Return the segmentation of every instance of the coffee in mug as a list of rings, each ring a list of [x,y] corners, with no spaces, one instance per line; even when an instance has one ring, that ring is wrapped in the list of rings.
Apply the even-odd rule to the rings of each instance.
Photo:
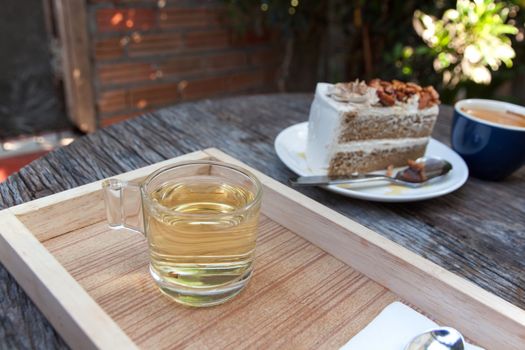
[[[493,123],[511,126],[525,127],[525,116],[518,113],[506,110],[497,110],[481,108],[469,107],[467,108],[462,108],[461,111],[474,117],[488,121]]]

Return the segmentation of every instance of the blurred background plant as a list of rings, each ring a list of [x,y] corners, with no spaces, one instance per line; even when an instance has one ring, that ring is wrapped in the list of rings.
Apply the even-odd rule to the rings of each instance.
[[[324,1],[304,0],[224,0],[227,6],[230,21],[238,33],[248,30],[260,31],[269,28],[282,38],[283,53],[279,87],[283,90],[292,91],[303,90],[312,91],[316,81],[340,81],[358,78],[367,79],[374,77],[416,81],[423,85],[432,84],[439,89],[444,102],[451,103],[456,99],[473,96],[506,100],[521,103],[525,100],[525,46],[524,42],[525,0],[492,1],[488,0],[446,0],[428,1],[405,0],[401,5],[396,0],[328,0]]]
[[[435,71],[442,74],[444,85],[453,87],[462,81],[471,80],[480,84],[491,84],[491,71],[497,71],[503,62],[506,67],[512,67],[512,60],[515,56],[509,35],[517,35],[518,29],[514,26],[506,23],[510,9],[502,3],[495,3],[489,0],[478,0],[474,2],[467,0],[457,0],[456,9],[446,9],[441,20],[417,10],[414,14],[414,28],[418,35],[422,38],[429,49],[429,54],[434,57],[433,66]]]

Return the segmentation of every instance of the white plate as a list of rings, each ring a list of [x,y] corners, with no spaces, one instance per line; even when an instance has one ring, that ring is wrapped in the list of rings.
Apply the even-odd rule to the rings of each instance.
[[[377,182],[366,184],[342,185],[332,185],[323,187],[329,190],[350,197],[374,201],[387,202],[406,202],[423,200],[445,195],[461,187],[466,181],[468,177],[468,169],[462,158],[450,148],[435,139],[430,139],[425,155],[440,157],[450,162],[454,168],[448,174],[424,186],[417,188],[411,188],[390,184],[386,182]],[[305,155],[308,130],[308,123],[304,122],[289,127],[282,131],[275,140],[275,149],[278,156],[285,165],[300,176],[319,175],[326,175],[326,170],[319,169],[315,170],[308,168]]]

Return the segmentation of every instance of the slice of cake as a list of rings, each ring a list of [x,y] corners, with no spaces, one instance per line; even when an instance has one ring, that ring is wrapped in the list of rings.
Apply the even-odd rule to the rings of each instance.
[[[310,112],[308,130],[308,139],[306,156],[309,167],[315,170],[323,169],[333,176],[346,175],[356,172],[367,172],[384,169],[390,165],[399,166],[406,165],[409,159],[416,159],[424,155],[427,144],[438,114],[439,95],[431,86],[423,88],[416,84],[397,81],[388,82],[376,79],[367,83],[360,81],[334,84],[318,83]]]

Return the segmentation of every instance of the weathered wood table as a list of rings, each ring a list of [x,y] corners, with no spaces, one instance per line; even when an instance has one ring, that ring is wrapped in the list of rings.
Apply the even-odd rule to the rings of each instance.
[[[276,156],[273,147],[274,138],[285,127],[307,119],[312,97],[309,93],[242,97],[182,104],[115,125],[79,139],[67,147],[59,149],[32,163],[0,185],[0,208],[8,207],[196,150],[208,147],[217,147],[276,179],[284,183],[292,174]],[[472,178],[459,190],[451,194],[424,202],[389,204],[374,203],[343,197],[317,188],[301,189],[304,193],[353,219],[520,307],[525,309],[525,167],[503,182],[486,182]],[[4,268],[0,266],[0,348],[40,349],[63,348],[67,346]],[[452,112],[450,107],[442,106],[433,137],[448,144]]]

